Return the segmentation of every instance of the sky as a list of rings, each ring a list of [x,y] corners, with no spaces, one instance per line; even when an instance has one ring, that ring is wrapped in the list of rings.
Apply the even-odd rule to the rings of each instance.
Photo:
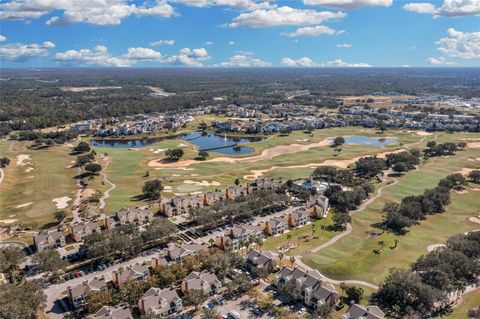
[[[480,0],[292,0],[286,1],[238,0],[0,0],[0,68],[78,67],[201,67],[433,67],[480,67]]]

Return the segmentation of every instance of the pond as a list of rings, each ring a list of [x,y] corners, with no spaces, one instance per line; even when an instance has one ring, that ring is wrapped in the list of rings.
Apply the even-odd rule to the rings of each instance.
[[[232,155],[239,154],[248,154],[254,151],[253,149],[249,147],[241,146],[241,144],[251,143],[261,141],[265,138],[259,137],[234,137],[225,135],[209,134],[203,135],[198,132],[193,132],[193,133],[181,135],[179,138],[197,146],[199,150],[217,152],[219,153]]]
[[[358,136],[345,136],[345,144],[350,144],[357,145],[364,144],[377,147],[394,144],[398,141],[396,140],[398,139],[390,137],[386,138],[381,137],[381,138],[374,137]]]
[[[199,131],[187,134],[183,134],[179,136],[138,139],[99,139],[91,141],[91,145],[97,147],[130,148],[139,148],[151,145],[163,140],[170,139],[179,139],[188,142],[197,146],[199,150],[203,150],[209,152],[215,152],[224,154],[235,155],[248,154],[254,151],[251,147],[240,146],[243,144],[257,142],[265,139],[261,137],[239,137],[223,136],[215,134],[210,134],[202,135]]]

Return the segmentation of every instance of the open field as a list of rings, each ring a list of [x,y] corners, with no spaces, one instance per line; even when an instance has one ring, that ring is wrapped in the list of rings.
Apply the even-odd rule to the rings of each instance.
[[[71,151],[68,146],[58,146],[53,148],[41,150],[28,150],[23,142],[14,142],[12,147],[12,141],[2,140],[0,144],[0,153],[11,159],[11,164],[4,169],[4,179],[0,186],[0,219],[17,219],[27,225],[40,226],[53,220],[53,213],[58,209],[53,199],[59,199],[58,203],[63,202],[60,198],[66,197],[73,198],[77,187],[75,177],[77,170],[67,168],[73,158],[67,154]],[[62,209],[69,213],[72,200],[68,206]]]
[[[352,223],[353,232],[343,238],[333,245],[311,256],[307,256],[302,260],[308,265],[317,269],[329,277],[340,280],[347,279],[359,279],[377,283],[381,281],[388,273],[388,269],[395,266],[400,267],[406,267],[413,262],[421,255],[427,253],[427,246],[444,242],[449,237],[455,234],[480,228],[478,224],[468,221],[469,217],[477,216],[479,212],[478,200],[479,192],[471,190],[462,194],[452,192],[451,203],[443,214],[430,216],[418,225],[411,227],[409,232],[403,236],[396,236],[390,233],[384,233],[373,239],[369,239],[373,224],[381,221],[382,215],[381,211],[385,203],[389,201],[400,201],[404,196],[422,194],[424,189],[436,186],[439,180],[447,175],[465,168],[480,168],[480,162],[476,160],[480,154],[479,149],[469,149],[459,152],[456,156],[431,159],[417,170],[400,177],[397,184],[384,190],[381,196],[362,211],[354,214]],[[454,139],[452,135],[438,136],[441,141]],[[382,253],[378,255],[373,253],[373,249],[381,249]],[[393,249],[395,239],[399,239],[397,248]],[[382,247],[380,242],[385,243]]]

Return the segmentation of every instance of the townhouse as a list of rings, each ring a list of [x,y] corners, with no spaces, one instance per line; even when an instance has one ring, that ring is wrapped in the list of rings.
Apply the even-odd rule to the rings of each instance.
[[[62,231],[50,231],[46,230],[41,232],[37,235],[33,237],[33,243],[37,251],[42,251],[45,249],[49,249],[61,247],[65,247],[65,237]]]
[[[125,282],[134,280],[136,281],[140,281],[148,279],[150,277],[150,273],[149,269],[147,265],[137,263],[137,264],[124,268],[120,268],[112,272],[112,283],[116,286],[114,287],[120,288]]]
[[[116,212],[115,216],[106,218],[105,221],[105,227],[108,231],[112,229],[117,225],[131,224],[138,225],[142,225],[149,224],[153,218],[153,214],[145,210],[137,208],[124,208]]]
[[[221,282],[214,273],[208,272],[203,272],[201,273],[193,271],[184,279],[181,285],[181,290],[184,294],[189,295],[193,291],[202,291],[206,295],[213,295],[219,293],[222,287],[222,283]]]
[[[186,213],[193,209],[196,209],[204,207],[205,200],[203,195],[179,195],[169,199],[163,200],[160,204],[160,211],[168,217],[170,217]]]
[[[298,207],[296,207],[292,208],[288,214],[288,223],[290,227],[300,227],[305,225],[310,222],[309,214],[306,208],[302,206]]]
[[[358,304],[352,304],[347,311],[342,317],[342,319],[382,319],[386,318],[384,313],[381,309],[376,306],[370,305],[366,307],[362,305]]]
[[[84,237],[89,235],[95,232],[99,232],[101,231],[100,227],[97,223],[93,222],[82,222],[74,225],[70,227],[72,239],[77,242],[78,242],[82,241]]]
[[[274,285],[277,287],[284,284],[293,283],[295,289],[295,293],[304,304],[315,309],[324,304],[334,305],[339,299],[338,293],[336,291],[334,286],[326,283],[322,275],[318,271],[306,270],[306,271],[300,268],[295,268],[285,267],[275,276]]]
[[[238,197],[242,196],[246,196],[248,193],[248,188],[244,186],[240,185],[235,185],[237,186],[228,187],[225,192],[226,192],[226,198],[230,200],[233,200]]]
[[[307,211],[310,215],[311,216],[315,218],[326,218],[328,214],[329,206],[329,201],[327,197],[323,195],[315,195],[310,197],[308,201],[306,202],[305,207]]]
[[[215,239],[215,244],[220,248],[224,250],[237,250],[244,246],[248,241],[255,240],[262,240],[264,237],[264,233],[261,227],[251,225],[247,224],[243,224],[226,230],[223,236],[220,236]]]
[[[144,315],[148,314],[152,314],[163,317],[166,317],[172,314],[180,312],[183,309],[182,300],[178,295],[175,289],[162,289],[153,287],[148,290],[145,293],[138,302],[138,306],[141,314]]]
[[[202,252],[208,252],[208,246],[192,243],[183,243],[179,245],[175,243],[171,243],[167,246],[166,250],[168,257],[171,261],[179,262],[184,258],[188,256],[195,256]]]
[[[88,294],[94,292],[107,291],[108,287],[104,277],[96,277],[89,281],[86,280],[74,287],[70,286],[67,287],[68,297],[70,303],[73,308],[77,309],[85,305],[87,298]]]
[[[273,272],[276,266],[276,261],[275,257],[272,252],[267,250],[265,251],[259,251],[252,249],[246,254],[246,266],[248,270],[252,270],[256,268],[261,268],[266,269],[269,273]]]
[[[274,236],[277,235],[282,234],[289,229],[288,225],[288,221],[284,218],[280,217],[275,217],[270,219],[263,224],[264,226],[264,232],[270,236]]]
[[[91,319],[134,319],[130,309],[129,309],[127,305],[121,305],[117,307],[109,306],[104,306],[97,311],[96,313],[91,315],[86,318]]]

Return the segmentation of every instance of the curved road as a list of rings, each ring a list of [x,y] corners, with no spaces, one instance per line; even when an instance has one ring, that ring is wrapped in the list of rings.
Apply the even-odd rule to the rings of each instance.
[[[101,173],[102,177],[103,177],[105,182],[109,184],[111,187],[107,190],[106,190],[101,198],[100,197],[99,204],[99,209],[103,209],[105,206],[106,205],[105,200],[110,197],[110,192],[114,190],[116,188],[116,184],[115,184],[108,179],[105,173]],[[107,168],[108,164],[108,163],[106,164],[104,169]]]

